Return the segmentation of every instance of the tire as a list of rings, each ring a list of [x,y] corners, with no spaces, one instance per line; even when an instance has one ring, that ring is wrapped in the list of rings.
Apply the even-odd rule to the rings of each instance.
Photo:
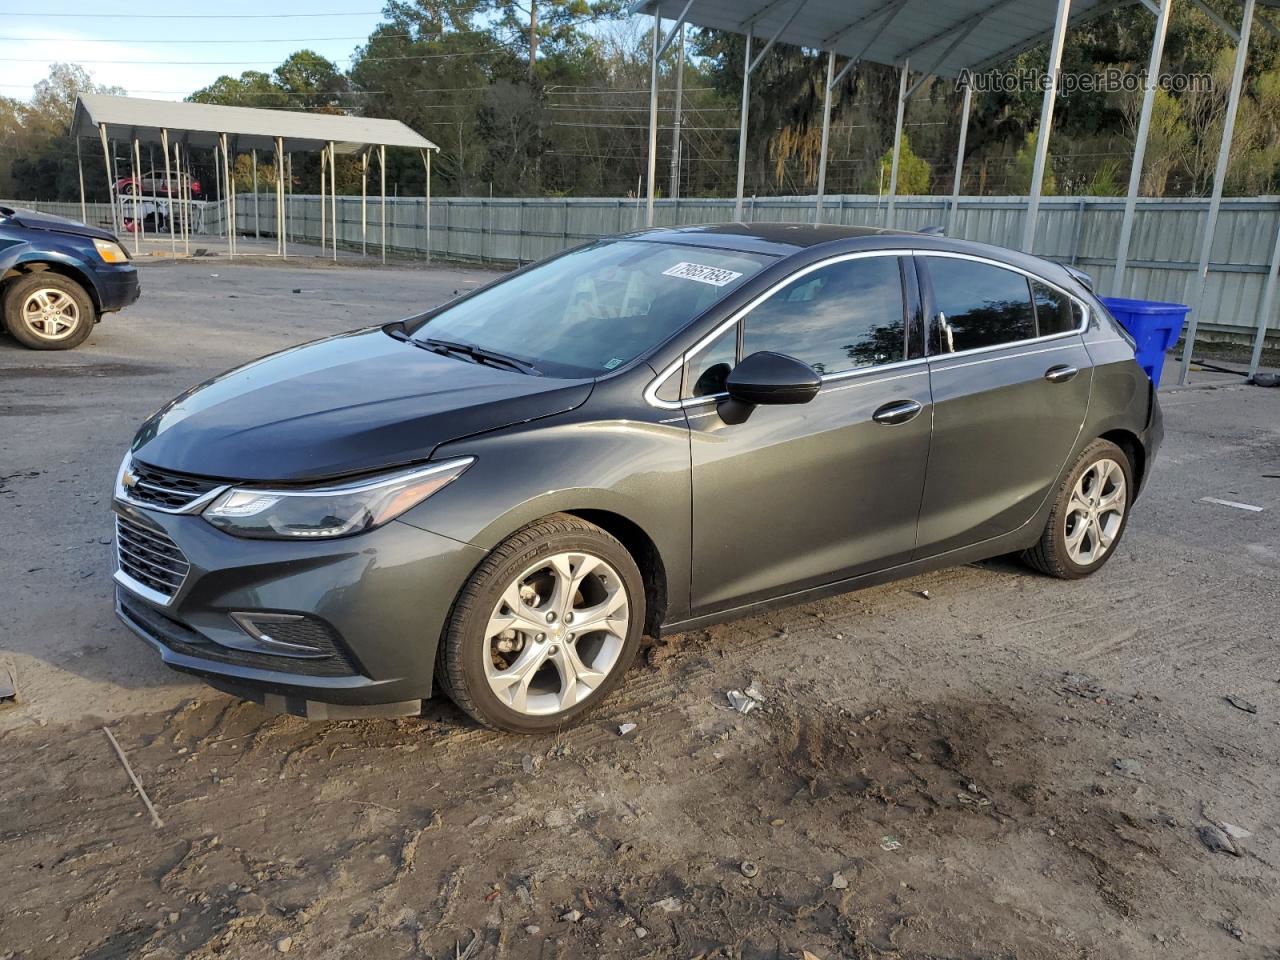
[[[1080,579],[1099,570],[1114,553],[1127,525],[1133,490],[1133,468],[1127,455],[1118,445],[1103,439],[1095,439],[1082,451],[1061,485],[1039,542],[1021,555],[1025,562],[1037,571],[1062,579]]]
[[[464,712],[485,726],[514,733],[533,734],[563,729],[592,709],[615,688],[636,656],[645,620],[645,590],[641,573],[625,546],[604,530],[575,516],[556,514],[535,522],[506,539],[480,564],[456,599],[439,647],[436,676],[443,690]],[[599,628],[580,630],[585,615]]]
[[[62,350],[74,348],[88,338],[96,321],[96,313],[92,300],[81,285],[62,275],[46,270],[22,276],[8,284],[3,297],[3,314],[8,331],[23,345],[36,350]],[[51,312],[44,311],[40,299],[42,295]],[[68,320],[70,325],[61,326]]]

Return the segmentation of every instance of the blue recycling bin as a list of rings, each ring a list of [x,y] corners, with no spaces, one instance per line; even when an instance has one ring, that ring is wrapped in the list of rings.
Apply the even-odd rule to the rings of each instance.
[[[1166,354],[1179,339],[1190,309],[1187,305],[1165,302],[1123,298],[1101,297],[1102,301],[1115,318],[1136,340],[1136,360],[1150,378],[1154,386],[1158,388]]]

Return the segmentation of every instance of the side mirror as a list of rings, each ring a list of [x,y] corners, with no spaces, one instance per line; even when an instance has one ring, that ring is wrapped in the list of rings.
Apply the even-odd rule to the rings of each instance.
[[[812,367],[793,357],[769,351],[761,351],[744,358],[729,374],[726,385],[730,398],[741,403],[753,405],[801,404],[811,401],[817,394],[821,386],[821,377]]]

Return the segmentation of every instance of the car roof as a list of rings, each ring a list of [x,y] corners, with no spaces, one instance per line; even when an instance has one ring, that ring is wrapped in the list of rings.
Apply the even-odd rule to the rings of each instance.
[[[784,259],[801,254],[808,260],[817,255],[880,249],[908,249],[965,254],[1018,267],[1079,293],[1087,289],[1076,276],[1058,263],[1000,246],[948,237],[936,232],[927,233],[878,227],[786,222],[734,222],[651,229],[624,235],[624,239],[675,244],[765,254]]]

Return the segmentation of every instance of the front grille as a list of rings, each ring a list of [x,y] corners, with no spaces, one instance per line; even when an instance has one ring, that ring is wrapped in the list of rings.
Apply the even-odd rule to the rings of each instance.
[[[120,569],[134,580],[169,599],[180,589],[190,569],[190,564],[180,548],[162,531],[148,528],[116,515],[116,546]]]
[[[153,506],[167,510],[180,510],[221,485],[216,481],[163,471],[140,463],[135,460],[130,465],[130,472],[134,479],[133,484],[127,487],[126,493],[129,499],[140,504]]]
[[[308,617],[298,623],[307,625],[306,642],[325,652],[325,658],[292,658],[245,651],[215,643],[192,629],[131,596],[128,592],[118,588],[117,597],[121,612],[148,636],[176,653],[215,662],[311,677],[340,677],[357,675],[360,671],[355,660],[344,648],[332,629],[321,621]]]

